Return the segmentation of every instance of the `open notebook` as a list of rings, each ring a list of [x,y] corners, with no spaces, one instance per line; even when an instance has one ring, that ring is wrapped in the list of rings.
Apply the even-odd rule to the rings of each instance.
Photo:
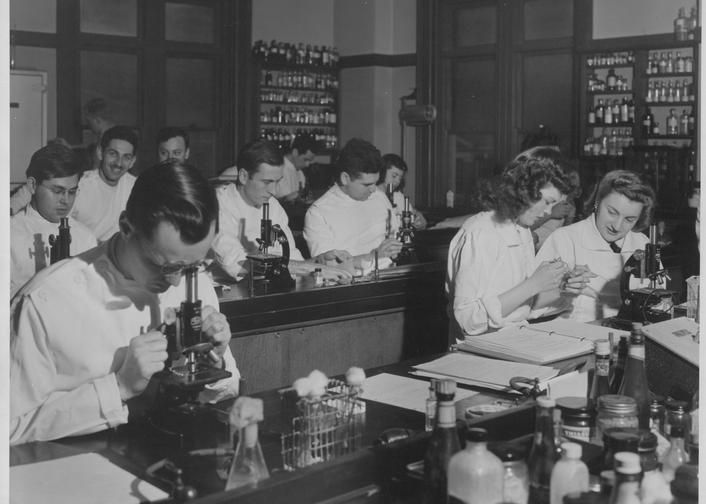
[[[538,364],[545,364],[586,354],[593,351],[595,341],[599,339],[609,339],[609,333],[613,332],[616,337],[626,332],[597,325],[576,322],[565,319],[556,319],[551,321],[528,325],[506,327],[495,332],[474,336],[470,336],[456,346],[459,350],[494,357],[499,359]]]

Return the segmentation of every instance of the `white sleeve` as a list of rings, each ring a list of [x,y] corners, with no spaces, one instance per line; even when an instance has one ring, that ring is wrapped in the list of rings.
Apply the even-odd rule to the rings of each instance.
[[[248,274],[248,267],[247,252],[243,246],[239,238],[240,232],[240,224],[230,212],[225,212],[221,209],[219,212],[219,231],[212,245],[212,249],[216,260],[226,273],[238,281]]]
[[[320,208],[313,204],[307,211],[305,217],[304,236],[310,251],[311,257],[315,257],[320,254],[337,248],[333,231],[327,222]]]
[[[87,434],[107,429],[127,422],[128,410],[121,400],[114,372],[84,383],[66,383],[66,377],[58,374],[53,357],[48,328],[30,296],[24,296],[16,299],[11,322],[10,363],[10,444],[17,444],[32,441],[52,440],[63,437]]]
[[[483,240],[481,236],[476,236],[462,229],[455,238],[449,251],[449,277],[453,283],[453,311],[455,319],[466,334],[480,334],[487,331],[491,320],[497,326],[501,325],[502,319],[500,302],[497,295],[488,294],[490,275],[494,268],[497,255],[498,239],[491,239]]]

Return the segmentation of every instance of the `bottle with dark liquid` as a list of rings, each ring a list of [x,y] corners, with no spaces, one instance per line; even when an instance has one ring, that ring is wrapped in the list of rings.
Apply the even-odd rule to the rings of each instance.
[[[551,474],[558,455],[555,441],[553,420],[554,416],[555,399],[543,396],[537,399],[537,409],[535,431],[534,437],[528,460],[530,486],[529,504],[550,504],[550,490]]]
[[[461,449],[460,442],[456,426],[456,413],[454,403],[456,384],[454,380],[444,379],[436,382],[437,411],[436,424],[430,438],[424,460],[424,486],[422,500],[423,504],[442,504],[447,502],[447,478],[449,461],[453,455]]]
[[[613,373],[611,377],[610,385],[611,393],[617,394],[622,383],[628,352],[628,335],[621,335],[617,347],[617,353],[613,369]]]
[[[597,400],[600,396],[611,393],[609,380],[610,368],[610,342],[604,339],[596,341],[595,346],[595,360],[593,380],[591,386],[588,397],[590,410],[595,412],[597,404]]]
[[[634,398],[637,402],[639,427],[645,429],[649,428],[650,420],[650,393],[648,388],[646,371],[645,366],[645,357],[644,336],[642,332],[642,323],[637,322],[633,322],[632,327],[628,356],[625,366],[624,376],[618,394]]]

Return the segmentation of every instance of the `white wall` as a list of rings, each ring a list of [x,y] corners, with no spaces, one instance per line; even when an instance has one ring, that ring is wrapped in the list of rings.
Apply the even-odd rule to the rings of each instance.
[[[333,16],[334,2],[327,0],[252,0],[252,40],[274,40],[293,43],[301,42],[327,46],[334,45],[333,24]]]
[[[674,29],[673,24],[680,7],[684,7],[688,16],[691,8],[697,5],[695,0],[593,0],[594,5],[593,18],[593,39],[638,36],[656,34],[672,33]]]

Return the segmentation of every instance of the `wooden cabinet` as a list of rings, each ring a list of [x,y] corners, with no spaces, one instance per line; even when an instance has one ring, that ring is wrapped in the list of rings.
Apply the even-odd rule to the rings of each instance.
[[[255,73],[258,79],[256,123],[257,135],[274,141],[283,147],[288,146],[295,135],[311,135],[329,152],[338,147],[338,95],[339,79],[337,66],[302,65],[279,63],[260,62]]]

